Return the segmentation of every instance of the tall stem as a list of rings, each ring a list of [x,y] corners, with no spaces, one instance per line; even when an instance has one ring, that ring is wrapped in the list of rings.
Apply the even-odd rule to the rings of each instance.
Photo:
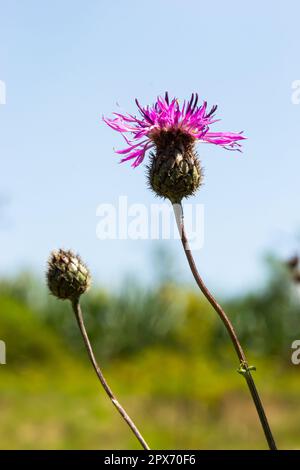
[[[224,325],[229,335],[238,357],[239,358],[241,370],[245,378],[253,400],[270,450],[277,450],[276,446],[259,394],[257,390],[247,362],[245,354],[239,341],[233,326],[230,320],[221,306],[209,291],[201,277],[197,269],[189,244],[185,231],[183,209],[181,203],[179,204],[173,204],[173,207],[177,225],[185,254],[196,283],[208,301],[217,313]]]
[[[122,406],[120,404],[114,395],[105,378],[100,368],[97,363],[84,323],[82,312],[78,299],[74,299],[72,302],[72,306],[76,317],[77,322],[85,344],[90,360],[100,381],[101,384],[111,401],[130,428],[142,446],[146,450],[150,450],[150,448],[133,422]]]

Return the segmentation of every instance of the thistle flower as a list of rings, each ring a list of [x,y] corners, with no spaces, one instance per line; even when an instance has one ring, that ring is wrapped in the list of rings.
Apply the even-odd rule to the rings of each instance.
[[[156,103],[152,106],[142,107],[136,99],[136,103],[141,116],[138,118],[129,114],[124,115],[117,113],[113,113],[116,117],[112,119],[102,118],[111,128],[121,133],[128,145],[126,149],[116,151],[117,154],[124,155],[120,162],[133,160],[132,166],[136,167],[141,164],[149,150],[154,149],[148,169],[149,184],[157,195],[168,198],[173,202],[180,202],[182,198],[193,194],[201,184],[202,172],[195,150],[195,142],[211,143],[229,150],[239,150],[242,145],[238,142],[244,139],[241,133],[219,132],[210,132],[210,126],[217,121],[214,117],[217,106],[208,111],[206,102],[198,106],[198,94],[192,94],[191,99],[181,106],[176,98],[170,100],[167,92],[164,97],[158,97]],[[126,133],[133,135],[132,139],[127,138]]]
[[[87,291],[91,283],[91,276],[86,266],[78,255],[76,255],[71,251],[65,251],[61,249],[57,251],[53,251],[50,255],[48,262],[47,281],[49,289],[53,295],[60,299],[67,299],[71,300],[78,299],[83,293]]]
[[[78,255],[76,255],[71,251],[60,250],[51,252],[48,262],[47,279],[48,286],[52,294],[60,299],[67,299],[71,301],[72,306],[77,322],[80,331],[87,350],[88,355],[93,367],[102,386],[105,392],[113,404],[132,431],[145,450],[150,450],[148,445],[132,420],[116,398],[108,384],[98,364],[86,329],[82,311],[80,304],[80,296],[87,291],[91,283],[91,276],[86,266]]]
[[[199,288],[222,321],[236,352],[239,362],[238,372],[244,376],[256,409],[270,449],[276,451],[276,445],[258,392],[251,373],[255,368],[249,365],[232,323],[221,306],[208,289],[198,271],[190,248],[185,230],[183,208],[181,202],[183,197],[187,197],[193,194],[201,184],[202,171],[195,150],[196,141],[215,144],[230,150],[239,150],[242,145],[238,142],[245,138],[240,133],[210,132],[210,125],[216,122],[213,115],[218,107],[214,106],[211,110],[207,112],[207,102],[197,107],[198,95],[193,93],[191,99],[180,107],[178,100],[174,98],[170,101],[167,92],[164,98],[158,97],[157,102],[151,107],[143,107],[136,101],[141,117],[138,118],[130,114],[124,115],[117,113],[113,119],[102,119],[113,129],[121,133],[129,146],[116,152],[124,156],[121,161],[133,160],[132,166],[135,167],[141,164],[148,150],[154,149],[148,169],[149,184],[157,195],[168,198],[172,203],[181,241],[190,269]],[[132,134],[132,140],[127,138],[126,133]]]

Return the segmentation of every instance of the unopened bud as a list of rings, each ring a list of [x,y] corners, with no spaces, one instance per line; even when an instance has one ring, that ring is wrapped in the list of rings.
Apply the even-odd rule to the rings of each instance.
[[[79,256],[74,254],[72,251],[65,251],[61,249],[60,250],[52,252],[48,260],[47,281],[49,289],[53,295],[60,299],[67,299],[71,300],[78,299],[83,293],[87,291],[91,283],[91,277],[88,269]]]

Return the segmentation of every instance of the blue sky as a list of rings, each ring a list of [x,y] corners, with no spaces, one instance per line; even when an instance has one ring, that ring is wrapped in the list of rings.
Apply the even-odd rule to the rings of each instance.
[[[196,255],[199,267],[212,289],[224,292],[237,292],[260,283],[263,278],[261,257],[268,249],[285,257],[297,248],[296,234],[299,229],[299,184],[300,166],[299,151],[300,105],[291,104],[292,82],[300,78],[299,51],[299,26],[300,4],[296,1],[275,2],[270,0],[263,2],[172,0],[132,1],[56,1],[0,1],[1,24],[0,35],[0,80],[5,81],[7,89],[6,105],[0,105],[0,154],[1,164],[0,193],[9,202],[1,209],[0,244],[0,273],[6,274],[28,266],[41,274],[50,249],[61,246],[77,249],[90,266],[95,278],[107,285],[115,285],[132,271],[149,283],[155,275],[151,261],[152,251],[160,245],[154,241],[99,241],[96,236],[96,207],[102,203],[116,203],[119,195],[127,195],[129,203],[143,203],[149,208],[154,196],[146,189],[144,169],[119,164],[113,148],[123,145],[122,138],[100,121],[102,115],[111,115],[118,103],[124,111],[135,112],[134,98],[138,97],[142,104],[152,103],[158,95],[166,90],[182,99],[195,91],[210,104],[218,104],[221,122],[215,125],[214,130],[243,131],[248,138],[242,155],[212,146],[199,145],[198,150],[205,172],[205,183],[193,201],[205,206],[205,245]],[[179,243],[163,241],[161,245],[171,248],[177,260],[181,277],[185,282],[191,280]]]

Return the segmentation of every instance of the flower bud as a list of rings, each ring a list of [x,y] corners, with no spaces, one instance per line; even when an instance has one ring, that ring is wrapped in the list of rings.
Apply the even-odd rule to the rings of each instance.
[[[67,299],[71,300],[78,299],[83,293],[87,291],[91,283],[91,277],[88,269],[79,256],[74,254],[72,251],[65,251],[61,249],[60,250],[51,252],[48,262],[47,281],[49,289],[53,295],[60,299]]]
[[[295,272],[293,276],[293,280],[296,284],[300,284],[300,271],[296,271],[298,272]]]
[[[200,186],[202,177],[202,170],[194,148],[194,139],[190,136],[179,131],[162,131],[153,137],[156,147],[156,152],[152,155],[152,159],[148,169],[148,175],[149,185],[154,192],[160,197],[167,198],[173,203],[180,203],[183,198],[188,197],[194,194]]]
[[[297,255],[293,255],[286,263],[287,267],[292,271],[298,267],[299,263],[299,257]]]

